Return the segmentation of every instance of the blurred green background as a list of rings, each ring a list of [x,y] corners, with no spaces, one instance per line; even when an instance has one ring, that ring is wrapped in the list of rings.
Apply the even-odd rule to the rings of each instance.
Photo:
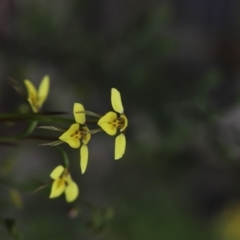
[[[121,92],[124,108],[130,122],[126,132],[127,148],[124,157],[119,161],[113,161],[114,138],[102,133],[94,135],[89,143],[89,165],[85,174],[81,176],[79,166],[79,152],[66,144],[62,147],[69,153],[72,174],[81,189],[80,198],[72,204],[67,204],[63,197],[52,200],[48,199],[50,186],[35,194],[31,194],[38,182],[50,181],[49,175],[53,168],[62,162],[61,156],[55,148],[37,146],[42,141],[26,140],[17,142],[17,147],[0,146],[0,180],[0,214],[2,221],[0,228],[0,240],[15,239],[7,230],[7,226],[17,240],[22,235],[24,239],[93,240],[97,239],[110,240],[190,240],[194,239],[225,240],[240,240],[240,69],[240,5],[238,0],[152,0],[148,1],[126,0],[106,0],[98,1],[76,0],[20,0],[0,0],[0,113],[17,112],[21,114],[31,111],[26,101],[19,96],[5,80],[10,77],[22,83],[26,78],[38,85],[45,74],[49,74],[51,79],[50,94],[43,107],[43,111],[65,111],[69,113],[66,117],[72,118],[73,102],[81,102],[87,110],[103,114],[111,110],[110,90],[113,86]],[[1,122],[0,132],[1,136],[18,134],[25,128],[24,123]],[[58,133],[38,129],[35,133],[58,138]],[[55,124],[67,128],[70,124]]]

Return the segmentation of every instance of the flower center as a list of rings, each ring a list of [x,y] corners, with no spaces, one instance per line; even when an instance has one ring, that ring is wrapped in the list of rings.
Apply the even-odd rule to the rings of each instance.
[[[82,136],[82,132],[79,130],[75,131],[72,135],[71,133],[71,137],[78,139],[80,139]]]
[[[70,175],[67,169],[65,169],[61,175],[60,174],[59,179],[61,179],[60,184],[59,182],[59,186],[65,184],[63,185],[67,184],[68,186],[68,179]]]
[[[90,140],[91,136],[89,132],[89,129],[87,127],[83,126],[81,127],[80,128],[80,129],[76,131],[72,134],[71,133],[71,137],[78,139],[82,139],[85,144]]]
[[[33,103],[31,104],[35,105],[33,106],[37,108],[38,111],[39,109],[38,102],[36,96],[33,94],[31,94],[29,98],[30,100],[29,101]]]
[[[122,128],[124,124],[124,120],[120,118],[116,119],[115,122],[114,120],[112,124],[117,128],[120,129]]]
[[[128,124],[128,121],[125,115],[121,114],[116,120],[112,122],[113,126],[114,126],[119,129],[120,129],[121,132],[125,130]]]

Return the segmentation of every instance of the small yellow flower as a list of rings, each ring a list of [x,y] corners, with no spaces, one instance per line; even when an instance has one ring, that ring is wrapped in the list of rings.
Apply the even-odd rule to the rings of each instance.
[[[28,80],[24,80],[24,83],[27,89],[28,95],[28,101],[34,113],[39,112],[48,95],[49,91],[50,84],[50,80],[48,75],[45,75],[40,83],[38,91],[32,83],[32,82]]]
[[[66,201],[68,202],[72,202],[78,197],[79,193],[79,189],[77,184],[73,181],[69,172],[68,169],[63,167],[64,166],[59,165],[51,172],[50,177],[54,180],[51,188],[51,192],[49,198],[54,198],[58,197],[63,193],[65,193]]]
[[[124,109],[122,104],[120,92],[117,89],[113,88],[111,90],[111,102],[112,106],[115,111],[115,112],[111,111],[107,113],[102,117],[99,119],[98,124],[107,134],[112,135],[112,136],[116,134],[118,129],[121,133],[116,137],[115,144],[115,160],[119,159],[124,155],[126,147],[126,138],[124,134],[125,129],[128,125],[128,120],[124,113]]]
[[[85,116],[84,109],[83,105],[79,103],[75,103],[73,108],[73,112],[75,120],[77,123],[72,124],[69,129],[60,136],[59,139],[69,144],[70,147],[75,148],[79,148],[81,145],[80,151],[80,166],[83,174],[86,170],[88,162],[88,149],[87,144],[90,140],[91,136],[89,129],[85,126],[85,120],[86,122]]]

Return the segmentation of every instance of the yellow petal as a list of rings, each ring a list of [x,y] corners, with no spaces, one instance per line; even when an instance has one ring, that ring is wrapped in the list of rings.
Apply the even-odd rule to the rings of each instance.
[[[49,91],[50,84],[50,80],[48,75],[45,75],[42,80],[39,86],[38,95],[38,105],[40,109],[42,105],[46,99],[48,95]]]
[[[98,124],[107,134],[111,135],[115,135],[117,131],[117,127],[112,123],[117,119],[117,114],[114,112],[109,112],[104,115],[104,116],[99,119]]]
[[[26,79],[25,81],[24,79],[24,83],[27,89],[28,93],[29,94],[33,95],[37,97],[37,91],[35,87],[30,80]]]
[[[55,180],[59,178],[63,172],[64,171],[64,167],[60,165],[59,165],[55,168],[53,168],[55,169],[51,172],[50,177]]]
[[[34,85],[28,80],[24,80],[24,83],[26,87],[28,94],[28,101],[33,111],[34,112],[38,112],[39,110],[38,106],[37,105],[37,101],[38,97],[37,95],[37,91]]]
[[[71,148],[76,148],[80,147],[80,142],[79,137],[73,135],[78,131],[79,131],[79,124],[77,123],[74,124],[72,124],[68,130],[59,137],[59,139],[69,144]]]
[[[80,150],[80,163],[82,174],[86,171],[87,166],[88,162],[88,149],[87,145],[83,144]]]
[[[85,144],[87,144],[91,138],[91,134],[89,133],[85,133],[82,139],[82,142]],[[89,129],[87,127],[83,127],[83,131],[85,132],[89,132]]]
[[[77,184],[73,181],[70,183],[69,183],[65,190],[65,194],[66,200],[67,202],[71,202],[75,200],[78,197],[79,193],[79,189]]]
[[[65,188],[66,187],[65,182],[64,180],[60,178],[60,179],[55,180],[52,185],[51,192],[49,198],[55,198],[59,196],[64,192]]]
[[[116,137],[115,142],[115,155],[114,159],[117,160],[121,158],[125,152],[126,144],[126,138],[124,134],[120,134],[120,135]]]
[[[107,123],[100,123],[102,124],[98,124],[106,133],[112,136],[116,134],[117,133],[117,129],[114,125]]]
[[[77,123],[84,124],[86,120],[85,115],[85,113],[76,113],[79,112],[84,112],[85,110],[82,104],[78,103],[74,103],[73,112],[75,120]]]
[[[121,115],[120,116],[121,120],[122,118],[123,124],[123,125],[121,129],[119,130],[122,132],[125,130],[128,125],[128,121],[127,117],[123,114]]]
[[[124,112],[123,106],[122,104],[120,92],[117,89],[113,88],[111,90],[111,101],[113,109],[117,112],[121,114],[122,113]]]

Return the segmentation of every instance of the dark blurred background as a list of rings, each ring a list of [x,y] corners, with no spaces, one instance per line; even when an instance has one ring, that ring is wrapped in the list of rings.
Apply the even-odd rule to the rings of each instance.
[[[52,200],[48,199],[50,187],[32,195],[31,183],[38,181],[46,182],[50,180],[49,174],[62,160],[58,151],[52,147],[38,147],[39,141],[19,141],[16,148],[1,146],[1,178],[7,181],[0,185],[0,215],[3,223],[0,227],[0,240],[14,239],[8,233],[6,227],[12,232],[17,228],[16,239],[19,233],[27,239],[63,240],[67,239],[140,240],[156,239],[171,240],[213,239],[236,240],[240,239],[240,70],[240,2],[236,0],[148,0],[106,0],[98,1],[76,0],[0,0],[0,113],[18,112],[22,114],[31,111],[26,101],[19,96],[5,80],[10,77],[22,83],[27,78],[38,85],[45,74],[49,74],[51,79],[50,94],[43,107],[43,111],[65,111],[70,113],[66,117],[72,118],[72,107],[74,102],[82,102],[86,109],[102,114],[111,110],[110,90],[113,86],[121,92],[124,108],[130,122],[126,132],[127,148],[124,157],[118,161],[113,160],[114,138],[102,133],[94,135],[89,143],[90,158],[88,168],[84,176],[79,173],[79,151],[63,145],[71,159],[71,172],[81,189],[80,198],[73,204],[66,204],[63,197]],[[1,123],[2,134],[15,135],[22,129],[18,122]],[[58,133],[37,129],[36,133],[58,137]],[[25,186],[19,189],[10,182]],[[55,124],[67,128],[70,124]]]

